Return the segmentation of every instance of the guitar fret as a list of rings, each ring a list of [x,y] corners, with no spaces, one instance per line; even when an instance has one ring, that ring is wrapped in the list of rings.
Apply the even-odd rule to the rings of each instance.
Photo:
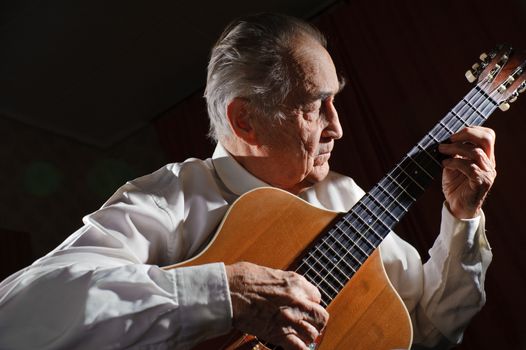
[[[357,270],[361,264],[357,258],[353,256],[352,257],[360,264],[355,268],[348,264],[345,258],[348,256],[347,251],[343,246],[344,255],[329,242],[329,238],[333,238],[337,243],[341,244],[338,240],[330,236],[326,236],[316,247],[316,249],[310,251],[307,256],[303,259],[302,267],[306,266],[316,274],[313,277],[311,272],[310,278],[318,285],[325,283],[334,291],[338,292],[337,284],[341,288]],[[323,276],[316,270],[324,271],[328,276]],[[332,293],[327,292],[326,293],[329,297]],[[342,262],[343,261],[345,265],[337,264]],[[317,269],[314,267],[316,266],[320,267]],[[316,256],[317,254],[321,256]]]
[[[486,120],[486,117],[474,106],[468,101],[464,98],[463,101],[467,103],[465,104],[470,107],[471,107],[472,110],[481,117],[484,119],[482,120]]]
[[[373,243],[360,231],[358,231],[358,233],[362,238],[363,236],[363,241],[367,242],[370,250],[368,253],[369,256],[373,250],[377,248],[378,244],[374,243]],[[379,243],[383,238],[380,233],[379,235],[375,230],[371,228],[371,230],[374,234],[376,239]]]
[[[310,263],[311,265],[302,273],[301,269],[298,272],[303,274],[312,283],[316,285],[329,301],[338,294],[341,289],[349,279],[343,272],[333,271],[325,276],[320,273],[315,267],[315,265],[323,265],[322,261],[312,256],[315,261]],[[339,277],[334,274],[338,273]]]
[[[357,257],[352,254],[352,247],[356,245],[353,240],[339,227],[335,225],[335,227],[328,236],[327,240],[330,238],[334,240],[334,243],[339,244],[340,248],[344,253],[342,256],[344,263],[350,268],[352,273],[354,273],[358,270],[361,265],[361,261]],[[351,244],[347,247],[338,239],[333,235],[338,233],[340,234],[340,238],[344,238],[346,242]],[[355,265],[349,262],[349,259],[344,259],[348,257],[355,261]],[[331,244],[332,249],[335,250],[334,246]]]
[[[408,154],[407,156],[409,160],[410,160],[420,168],[431,180],[434,180],[434,177],[423,167],[410,155]]]
[[[369,247],[370,248],[375,249],[377,246],[369,241],[365,235],[360,231],[362,230],[359,230],[355,232],[360,236],[361,240],[362,241],[368,243]],[[374,234],[378,236],[378,238],[382,238],[377,233],[371,226],[367,225],[370,231]],[[365,251],[366,248],[365,247],[361,247],[364,248],[361,250]],[[369,255],[369,251],[364,254]],[[363,219],[362,220],[363,222]]]
[[[496,106],[491,104],[487,104],[484,108],[483,106],[483,112],[485,112],[488,116],[493,112],[496,107]],[[482,125],[485,120],[487,120],[487,117],[486,117],[480,125]]]
[[[353,224],[354,220],[351,221],[344,217],[344,220],[348,223],[349,227],[353,229],[353,233],[356,235],[357,239],[363,241],[362,237],[364,236],[361,234],[362,228],[357,227]],[[367,224],[367,222],[357,213],[352,211],[351,215],[354,214],[356,220],[360,221],[362,223],[366,226],[366,229],[370,230],[373,234],[379,236],[377,237],[381,238],[371,226]],[[362,247],[362,246],[358,244],[353,239],[353,241],[356,245],[362,252],[365,256],[369,256],[369,251],[367,251],[371,248],[376,248],[376,246],[372,245],[373,246],[368,246]],[[345,216],[349,216],[349,213],[348,215]]]
[[[333,238],[336,244],[337,243],[342,248],[345,253],[344,252],[344,257],[350,257],[355,261],[357,266],[350,265],[347,259],[343,259],[343,260],[347,266],[348,265],[351,269],[353,274],[357,271],[360,266],[362,265],[359,259],[353,255],[351,251],[349,251],[349,248],[345,247],[342,242],[331,235],[329,234],[327,237]],[[333,232],[339,232],[344,236],[346,237],[347,241],[354,245],[354,243],[350,237],[345,233],[347,232],[340,230],[342,229],[336,226]]]
[[[323,283],[327,284],[334,292],[338,293],[339,289],[335,287],[328,281],[328,277],[332,277],[324,264],[315,256],[311,254],[310,253],[307,260],[306,260],[308,265],[310,269],[311,270],[320,278],[318,284],[323,287],[322,284]],[[322,273],[319,272],[323,272],[322,276]]]
[[[326,258],[332,262],[333,266],[329,272],[331,274],[333,274],[334,269],[337,269],[339,274],[343,277],[343,281],[341,281],[337,278],[335,276],[335,278],[340,285],[342,287],[343,287],[349,278],[349,277],[346,272],[342,271],[338,265],[337,262],[341,261],[344,258],[341,256],[329,245],[328,248],[334,250],[332,251],[336,253],[336,255],[339,259],[337,261],[326,256],[324,252],[322,250],[322,253]]]
[[[472,94],[477,96],[474,102],[470,101],[466,101],[466,98],[463,99],[471,109],[475,111],[475,112],[482,120],[482,122],[476,122],[480,125],[487,120],[489,116],[494,110],[498,105],[492,98],[483,91],[477,86],[476,88],[471,91],[477,90],[477,93]],[[478,100],[482,99],[482,101]]]
[[[486,121],[489,116],[498,106],[494,101],[488,101],[488,102],[483,109],[484,114],[485,112],[485,117],[480,124],[481,125]]]
[[[456,112],[452,110],[450,113],[457,119],[466,127],[471,126],[459,116]]]
[[[321,252],[331,266],[329,272],[330,274],[336,267],[344,277],[344,283],[346,282],[347,276],[346,272],[342,271],[338,265],[338,263],[344,259],[346,251],[344,250],[342,256],[341,252],[337,251],[329,241],[330,238],[332,238],[331,235],[327,235],[322,241],[320,245],[316,248]],[[327,251],[332,250],[331,256],[328,256],[323,248],[327,248]]]
[[[409,179],[413,181],[422,191],[425,191],[425,189],[410,175],[402,168],[398,165],[396,165],[395,168],[397,168],[401,170],[406,174]]]
[[[426,137],[427,136],[428,136],[432,138],[436,143],[440,143],[440,141],[431,133],[427,133]]]
[[[342,277],[342,280],[338,279],[342,285],[342,286],[356,273],[357,269],[354,268],[348,264],[345,258],[346,258],[347,254],[343,254],[345,255],[339,255],[338,254],[339,258],[338,260],[333,260],[334,265],[332,269],[331,270],[331,274],[336,268],[338,274]],[[335,251],[335,249],[331,247],[330,249],[334,251]]]
[[[441,163],[434,157],[430,154],[428,152],[425,148],[418,143],[417,146],[419,148],[426,154],[440,167],[442,167]]]
[[[371,237],[371,243],[376,247],[379,245],[385,236],[385,233],[390,231],[399,221],[395,215],[389,211],[381,211],[374,214],[379,220],[374,224],[377,229],[377,234],[375,237]],[[393,212],[398,211],[392,207],[391,209]],[[399,209],[398,212],[402,212]]]
[[[491,105],[493,105],[492,109],[493,108],[495,108],[499,105],[498,104],[494,99],[478,86],[475,86],[475,90],[483,97],[485,102],[487,102]]]
[[[401,189],[414,201],[416,201],[416,199],[407,192],[405,188],[404,188],[399,184],[397,182],[388,172],[387,176]]]
[[[343,288],[343,284],[332,275],[330,271],[328,271],[324,263],[323,263],[318,259],[314,256],[311,257],[316,260],[316,261],[319,265],[324,266],[324,269],[327,270],[327,273],[325,276],[318,272],[318,270],[314,269],[312,270],[321,277],[323,281],[327,283],[327,285],[337,293],[338,293],[341,288],[342,286]],[[340,285],[340,288],[334,287],[335,286],[328,281],[328,277],[332,277],[332,279],[337,282],[336,283]]]
[[[390,194],[383,186],[380,181],[377,186],[385,193],[396,203],[397,203],[400,208],[406,213],[408,212],[408,207],[406,207],[401,203],[398,201],[399,200]]]
[[[390,229],[389,225],[385,224],[378,215],[377,215],[367,206],[361,201],[357,205],[360,206],[365,209],[365,211],[370,213],[370,215],[374,217],[377,221],[375,222],[380,222],[385,228]],[[365,223],[369,228],[378,238],[382,239],[383,237],[376,232],[368,223]],[[369,242],[373,248],[376,248],[377,246]],[[371,217],[370,219],[369,217],[369,224],[372,220]],[[361,220],[365,222],[364,218],[360,218]],[[359,234],[361,234],[360,231]]]
[[[340,246],[340,249],[344,251],[342,262],[350,269],[347,274],[350,276],[354,275],[362,265],[362,261],[355,255],[356,245],[353,239],[344,231],[343,231],[338,227],[334,227],[329,234],[327,240],[330,238],[334,240],[334,242]],[[344,243],[334,235],[339,234],[339,238],[343,239],[343,242]]]
[[[459,111],[452,110],[450,113],[453,117],[461,122],[461,127],[457,128],[460,130],[462,127],[468,127],[474,124],[477,117],[475,113],[469,113],[469,111],[473,109],[469,106],[465,105],[459,109]],[[468,114],[464,119],[460,114],[460,113],[464,114]],[[464,111],[461,110],[466,109],[468,110],[468,112]],[[473,115],[476,118],[472,119]]]
[[[336,231],[342,234],[346,237],[346,244],[348,245],[347,250],[349,252],[349,256],[360,266],[364,263],[369,256],[364,248],[357,243],[360,239],[358,234],[358,230],[353,226],[349,225],[346,226],[346,230],[342,230],[342,228],[337,226],[334,227]],[[341,218],[346,221],[344,217]],[[352,224],[347,222],[346,222],[348,224]],[[348,213],[347,215],[352,214]]]
[[[310,282],[317,286],[320,291],[322,295],[322,303],[324,307],[326,307],[332,299],[332,296],[324,289],[322,285],[323,279],[312,269],[310,269],[302,273],[303,276],[307,278]],[[310,271],[314,273],[316,277],[309,275]],[[320,279],[317,283],[316,280],[318,278]],[[326,299],[328,300],[323,300]]]
[[[365,257],[367,257],[370,255],[358,244],[357,244],[355,240],[351,239],[350,240],[350,241],[354,246],[360,250]],[[358,231],[357,229],[353,227],[355,230],[354,234],[358,234],[359,229]],[[344,219],[347,223],[352,224],[345,219]],[[339,227],[338,228],[341,232],[341,228]],[[353,226],[348,226],[351,227]]]
[[[388,214],[388,215],[392,217],[392,219],[396,221],[397,222],[399,221],[397,217],[388,210],[375,196],[371,194],[371,195],[368,197],[373,199],[372,200],[378,204],[383,211],[383,212]]]
[[[452,130],[445,124],[441,121],[440,120],[439,125],[441,125],[449,134],[453,134],[456,133]]]
[[[482,118],[482,122],[477,122],[479,125],[485,122],[491,113],[497,106],[497,104],[483,91],[481,91],[477,86],[477,93],[480,99],[482,97],[482,101],[476,109],[481,112],[480,113],[480,117]]]
[[[318,259],[314,256],[313,252],[309,252],[308,256],[304,260],[305,266],[306,266],[313,271],[319,276],[321,277],[320,283],[322,282],[326,282],[322,275],[318,272],[318,270],[322,271],[324,270],[328,271],[324,265],[320,263]]]

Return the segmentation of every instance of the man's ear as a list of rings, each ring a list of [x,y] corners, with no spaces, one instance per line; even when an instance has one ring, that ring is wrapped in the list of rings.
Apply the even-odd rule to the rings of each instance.
[[[239,138],[251,145],[257,144],[256,130],[255,129],[253,120],[251,117],[251,112],[248,104],[249,102],[246,98],[236,97],[231,100],[227,106],[226,114],[233,133]]]

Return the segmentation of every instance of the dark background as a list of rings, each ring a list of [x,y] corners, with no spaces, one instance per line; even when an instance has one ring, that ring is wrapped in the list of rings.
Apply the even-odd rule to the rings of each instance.
[[[347,78],[348,85],[336,101],[345,137],[337,142],[331,163],[333,169],[351,176],[366,190],[376,183],[433,125],[472,88],[464,79],[464,72],[474,63],[481,52],[491,50],[497,43],[510,43],[519,49],[526,48],[526,5],[518,0],[499,1],[409,1],[352,0],[336,3],[310,18],[328,37],[330,51],[340,74]],[[0,183],[2,196],[1,213],[3,277],[54,247],[81,224],[81,216],[95,210],[124,181],[154,170],[166,162],[181,161],[189,157],[209,157],[214,146],[206,139],[208,125],[201,87],[161,112],[153,113],[147,121],[116,141],[98,144],[43,128],[11,116],[5,107],[0,115],[0,134],[2,138]],[[525,191],[526,102],[519,99],[507,113],[496,111],[486,125],[497,131],[496,149],[498,177],[485,206],[487,235],[493,248],[494,259],[486,279],[487,305],[473,320],[459,349],[526,349],[526,300],[526,263],[521,257],[525,246],[525,231],[521,219]],[[397,229],[398,233],[415,245],[425,259],[438,230],[442,200],[440,184],[436,183],[417,203]],[[76,120],[76,115],[73,110],[67,117],[67,125]],[[203,86],[203,76],[195,77],[197,86]],[[97,106],[95,93],[90,101]],[[102,103],[96,107],[103,111],[106,106]],[[104,122],[98,122],[98,128],[104,129]],[[51,92],[44,90],[40,91],[44,97]],[[113,113],[118,117],[118,107]]]

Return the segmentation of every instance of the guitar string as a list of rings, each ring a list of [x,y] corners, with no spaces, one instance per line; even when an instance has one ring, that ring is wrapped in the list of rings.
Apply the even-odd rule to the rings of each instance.
[[[434,128],[424,136],[424,140],[430,135],[431,140],[427,145],[423,146],[420,145],[424,150],[431,145],[436,145],[444,135],[440,135],[443,131],[447,137],[454,133],[448,126],[452,120],[456,120],[452,127],[455,128],[458,123],[465,126],[470,125],[469,119],[473,116],[475,116],[474,121],[479,117],[480,113],[479,109],[482,107],[484,112],[488,106],[496,105],[492,98],[496,94],[492,93],[489,95],[481,92],[484,84],[479,84],[468,93],[468,95],[473,94],[469,98],[469,100],[464,99],[447,114],[439,123],[442,127],[438,132],[433,135]],[[348,280],[350,277],[340,268],[339,263],[344,262],[347,267],[355,273],[357,269],[348,263],[345,255],[350,253],[354,260],[359,260],[351,254],[351,251],[347,248],[344,252],[344,256],[337,252],[341,249],[335,249],[333,242],[325,246],[333,251],[332,255],[336,252],[337,261],[333,261],[335,257],[328,257],[324,251],[320,250],[319,244],[313,252],[317,251],[329,261],[333,262],[333,266],[329,270],[322,261],[310,252],[310,258],[314,258],[316,262],[326,270],[328,275],[332,277],[336,281],[343,287],[342,281],[338,278],[333,276],[333,271],[336,267],[339,271],[338,274],[344,276]],[[380,237],[378,244],[374,244],[367,239],[362,233],[365,227],[365,232],[370,231],[377,235],[373,227],[379,220],[387,228],[390,226],[382,222],[381,214],[389,211],[382,210],[382,206],[375,205],[372,211],[369,205],[373,204],[368,195],[365,199],[365,209],[361,209],[361,213],[367,210],[374,216],[376,220],[370,224],[364,223],[357,229],[355,226],[351,225],[359,235],[358,240],[365,239],[366,241],[374,250],[384,237]],[[391,173],[398,169],[405,173],[407,176],[402,177],[403,181],[399,184],[391,182],[389,184],[394,186],[395,189],[406,191],[407,182],[416,184],[424,190],[407,172],[407,168],[401,167],[399,163]],[[323,276],[315,269],[308,265],[308,259],[304,258],[302,264],[295,270],[297,271],[307,266],[309,267],[303,273],[308,274],[311,270],[322,279],[317,284],[318,288],[324,282],[334,290],[336,289],[332,284],[327,281],[327,277]],[[349,237],[348,232],[348,226],[343,231],[340,226],[337,228],[342,231],[339,237],[346,236],[351,245],[356,247],[367,257],[369,256],[356,241]],[[468,122],[464,121],[458,114],[465,114],[464,109],[467,109],[472,113],[466,118]],[[429,154],[428,161],[436,161],[436,158]],[[400,180],[401,171],[399,174],[395,175],[396,179]],[[344,247],[338,239],[334,239],[334,242],[339,242],[343,249]],[[460,104],[462,104],[459,111],[454,109]],[[332,298],[329,294],[325,293],[329,300],[329,302]],[[329,239],[324,237],[323,243],[326,243]],[[409,162],[409,164],[414,164],[413,163],[421,165],[421,163],[415,162]],[[380,213],[373,211],[377,208],[380,209]],[[392,201],[388,204],[391,205],[396,204],[396,202]],[[386,191],[392,191],[392,188],[387,188]],[[400,199],[400,193],[395,198]],[[489,103],[483,106],[484,103],[489,101]],[[488,118],[483,115],[484,120]],[[473,97],[475,97],[475,101],[472,101]],[[479,102],[482,97],[482,103]],[[421,167],[425,169],[426,165]],[[378,199],[373,196],[372,197],[376,200]],[[447,124],[442,123],[443,121]]]
[[[432,140],[429,144],[422,148],[425,152],[427,146],[434,145],[440,142],[434,137],[438,136],[439,140],[443,137],[437,134],[445,130],[447,137],[451,136],[455,131],[448,128],[447,125],[452,119],[458,119],[461,125],[457,130],[459,130],[462,126],[467,126],[472,125],[469,119],[475,114],[474,122],[481,114],[484,121],[485,121],[493,111],[496,108],[496,104],[492,97],[496,95],[497,88],[494,89],[492,93],[488,94],[480,92],[484,92],[482,88],[483,84],[479,84],[469,92],[468,95],[475,91],[474,96],[475,94],[476,99],[475,104],[471,104],[470,101],[465,100],[465,98],[450,111],[439,123],[442,127],[435,136],[428,135],[433,132],[433,129],[424,136],[424,140],[427,136],[431,136]],[[367,202],[368,200],[370,205],[373,202],[369,198],[368,194],[366,194],[365,203],[366,210],[369,210],[374,217],[376,218],[376,222],[381,221],[381,217],[376,213],[374,213],[374,209],[378,208],[381,209],[380,216],[382,212],[383,213],[390,213],[389,208],[385,208],[381,200],[379,201],[380,205],[373,206],[373,210],[370,210]],[[340,261],[344,261],[353,271],[353,275],[356,271],[352,266],[347,264],[347,260],[345,258],[345,254],[349,254],[354,259],[358,261],[352,254],[350,250],[345,248],[345,247],[338,239],[334,239],[335,243],[339,243],[345,250],[344,256],[340,256],[334,248],[331,243],[328,247],[330,247],[338,256]],[[467,122],[462,119],[458,114],[465,114],[462,110],[468,107],[472,111],[470,115],[466,118]],[[315,272],[319,276],[323,279],[316,286],[321,287],[321,284],[326,278],[320,275],[317,271],[307,264],[307,269],[303,273],[307,273],[311,270]],[[351,249],[353,245],[363,251],[355,241],[350,238],[347,234],[346,230],[342,230],[343,235],[347,236],[348,240],[351,244]],[[482,107],[484,112],[488,106],[493,110],[490,110],[487,116],[477,110],[486,102],[488,102],[487,106]],[[279,349],[279,347],[268,343],[261,343],[271,350]],[[417,162],[412,159],[409,164],[415,164],[419,167],[425,172],[426,165],[422,166]],[[367,239],[366,239],[369,244],[374,247],[373,251],[380,244],[384,237],[379,236],[380,238],[378,245],[373,244]],[[394,201],[390,201],[388,205],[393,205],[397,204],[397,198],[400,198],[400,193],[397,197],[393,197]],[[404,183],[406,179],[407,180],[416,181],[409,176],[404,176],[403,180],[401,185],[408,185]],[[361,237],[366,237],[360,233],[364,227],[364,225],[358,229],[354,228]],[[306,259],[304,258],[302,263],[295,271],[299,271],[301,267],[306,264]],[[456,107],[463,102],[463,101],[467,103],[463,103],[459,111],[455,111]],[[332,270],[338,266],[337,262],[327,273],[331,274]],[[329,302],[333,299],[325,292],[323,288],[318,289],[323,292],[329,297]],[[369,225],[367,225],[366,233],[369,229],[374,233],[374,229]],[[324,264],[319,261],[320,260],[313,256],[320,265],[324,268]],[[435,158],[428,154],[428,161],[432,161],[430,159],[436,160]],[[483,98],[482,103],[477,105],[478,100],[482,97]],[[322,300],[322,304],[325,308],[329,305]],[[350,276],[348,276],[340,270],[340,274],[341,273],[346,276],[347,280],[349,280]],[[397,185],[395,185],[395,189],[401,190],[399,189],[405,190]],[[449,119],[449,121],[446,121],[446,126],[441,121]],[[394,171],[399,167],[400,163],[395,166]],[[390,191],[393,190],[388,188],[384,190]],[[327,240],[325,235],[322,241]],[[316,246],[317,251],[319,249],[318,244]],[[378,200],[373,196],[371,197],[375,200]],[[363,203],[360,200],[357,204]],[[342,282],[338,283],[343,287]],[[410,158],[410,151],[408,155],[408,158]],[[308,254],[313,254],[310,250]],[[433,180],[433,178],[430,174],[426,174],[429,175]],[[331,288],[335,289],[330,283]],[[454,127],[452,128],[456,128],[456,121]],[[476,90],[478,87],[480,91],[477,91]],[[389,182],[389,184],[393,184],[393,182]],[[319,251],[324,255],[323,251]],[[329,257],[325,257],[330,261]],[[370,255],[366,254],[367,258]],[[340,222],[338,220],[337,226]],[[383,225],[388,226],[382,222]],[[404,173],[408,174],[404,170]],[[470,99],[473,97],[471,95]],[[399,202],[398,204],[402,206]],[[401,174],[397,175],[400,176]]]

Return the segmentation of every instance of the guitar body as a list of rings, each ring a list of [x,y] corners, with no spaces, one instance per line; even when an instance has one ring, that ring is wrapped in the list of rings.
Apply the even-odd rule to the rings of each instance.
[[[166,268],[197,265],[215,262],[231,263],[246,261],[273,268],[288,270],[332,221],[338,217],[340,213],[319,209],[285,191],[272,188],[260,188],[247,193],[238,199],[231,207],[210,244],[203,252],[192,259]],[[361,350],[408,349],[412,342],[412,330],[409,315],[403,303],[389,281],[382,263],[378,248],[344,287],[327,308],[330,318],[317,350]],[[230,334],[204,342],[193,349],[223,349],[238,350],[267,349],[252,337],[244,336],[237,331]]]

